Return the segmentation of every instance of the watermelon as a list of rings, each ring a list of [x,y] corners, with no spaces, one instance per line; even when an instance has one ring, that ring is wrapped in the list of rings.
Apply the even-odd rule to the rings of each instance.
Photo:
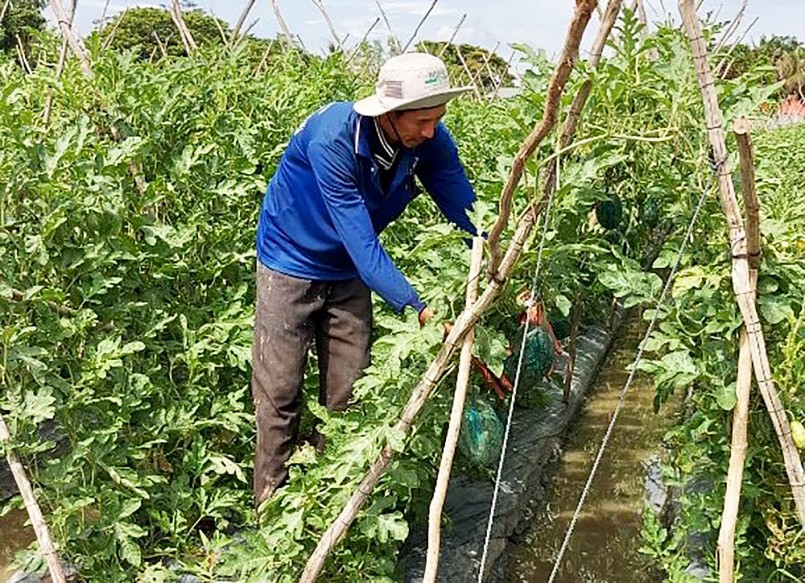
[[[620,199],[616,194],[608,199],[598,201],[595,206],[595,213],[597,221],[604,229],[611,230],[615,229],[621,224],[623,217],[623,207]]]
[[[478,398],[464,410],[459,437],[459,449],[462,454],[473,466],[481,468],[491,468],[495,466],[502,447],[504,431],[504,425],[494,408],[484,399]]]
[[[659,224],[660,214],[660,206],[657,200],[652,198],[646,198],[643,202],[639,210],[639,221],[651,229],[655,228]]]
[[[554,361],[554,346],[553,341],[547,331],[541,326],[536,326],[528,330],[525,341],[525,347],[519,387],[528,389],[535,388],[544,377],[549,373]],[[523,343],[521,328],[509,342],[513,352],[504,363],[504,373],[514,382],[518,365],[520,350]]]

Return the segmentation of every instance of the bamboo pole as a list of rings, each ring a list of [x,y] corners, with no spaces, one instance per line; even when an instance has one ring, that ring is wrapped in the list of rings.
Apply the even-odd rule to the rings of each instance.
[[[559,98],[572,70],[574,62],[578,54],[578,42],[574,52],[569,52],[567,41],[558,65],[554,71],[547,90],[544,115],[539,124],[526,140],[515,158],[511,172],[501,194],[498,219],[490,230],[487,242],[489,247],[489,263],[487,269],[488,276],[493,277],[500,262],[500,238],[508,223],[513,196],[525,168],[525,161],[534,151],[555,124],[558,113]],[[597,66],[603,46],[614,22],[621,3],[619,0],[610,0],[605,11],[605,15],[602,20],[589,62],[591,66]],[[577,118],[583,105],[589,95],[591,81],[587,80],[575,98],[569,115]],[[555,171],[549,171],[542,194],[551,192],[555,178]],[[578,23],[575,18],[571,26],[580,26],[580,30],[570,32],[581,35],[588,22]],[[564,131],[572,134],[575,130],[575,121],[565,125]],[[564,134],[561,142],[566,146]],[[578,2],[576,10],[584,3]]]
[[[459,21],[457,25],[453,30],[451,35],[449,39],[442,47],[437,56],[437,57],[441,58],[444,53],[447,49],[453,42],[459,30],[463,24],[468,14],[464,13]]]
[[[56,77],[57,81],[61,77],[65,65],[68,48],[68,42],[66,38],[63,38],[57,65]],[[54,91],[51,87],[48,92],[45,106],[44,121],[45,126],[48,126],[51,112],[54,95]],[[69,22],[70,27],[72,28],[75,16],[77,5],[77,0],[72,0]]]
[[[752,375],[752,361],[747,332],[745,328],[741,330],[736,392],[737,398],[733,416],[730,456],[726,485],[726,490],[717,546],[717,562],[719,570],[719,583],[732,583],[734,578],[734,538],[739,506],[747,443],[748,409]],[[742,116],[734,124],[734,131],[739,150],[742,191],[746,221],[747,246],[751,286],[756,295],[760,249],[759,222],[759,205],[755,189],[754,170],[754,158],[749,131],[749,122]]]
[[[758,270],[760,263],[761,255],[759,221],[759,213],[760,207],[755,187],[754,156],[750,134],[750,122],[742,116],[735,121],[733,128],[739,153],[741,189],[746,217],[746,240],[748,259],[750,269]]]
[[[342,53],[347,54],[341,38],[338,35],[333,22],[323,4],[323,0],[312,0],[313,3],[322,14],[325,19],[331,35],[334,39],[338,48],[340,49]]]
[[[720,62],[715,65],[714,72],[715,75],[720,78],[725,78],[729,71],[735,59],[729,60],[729,57],[735,48],[740,44],[751,29],[758,21],[760,17],[755,17],[752,21],[746,28],[740,37],[730,47]]]
[[[735,16],[729,24],[714,49],[713,54],[717,54],[726,43],[730,36],[732,36],[739,27],[746,9],[749,0],[742,0],[741,5]]]
[[[502,291],[506,281],[521,253],[540,211],[532,206],[532,211],[525,214],[517,224],[512,242],[507,249],[499,268],[472,309],[462,311],[439,352],[429,366],[423,378],[412,393],[394,429],[407,435],[411,430],[426,401],[443,375],[464,336]],[[393,458],[393,449],[387,445],[372,464],[359,485],[338,516],[323,534],[316,548],[308,561],[300,579],[300,583],[314,583],[321,571],[327,557],[345,534]],[[595,4],[595,0],[578,0],[563,51],[567,61],[573,62],[585,28]],[[556,112],[545,111],[544,116],[556,117]],[[558,94],[551,107],[558,107]]]
[[[257,0],[247,0],[246,6],[243,11],[242,11],[230,36],[230,43],[233,44],[238,40],[240,33],[241,29],[253,7]]]
[[[32,74],[32,69],[25,53],[24,46],[19,34],[15,34],[16,44],[16,50],[20,64],[25,72],[28,74]]]
[[[747,241],[730,174],[721,113],[718,103],[712,74],[707,59],[707,52],[700,25],[691,0],[679,0],[679,6],[685,28],[690,41],[696,73],[704,104],[708,137],[719,168],[718,180],[721,205],[728,222],[730,248],[732,256],[732,275],[733,289],[747,330],[754,374],[781,445],[785,466],[798,518],[805,531],[805,471],[792,438],[789,422],[774,384],[765,346],[765,341],[754,298],[747,255]]]
[[[437,4],[438,0],[432,0],[432,2],[424,15],[415,28],[409,39],[403,48],[402,53],[406,52],[418,34],[421,27],[430,15],[433,10]]]
[[[171,12],[172,18],[179,31],[180,36],[188,56],[192,55],[198,48],[184,20],[179,2],[179,0],[172,0],[171,5]]]
[[[471,71],[468,66],[461,52],[459,45],[455,45],[454,48],[464,71],[468,75],[469,83],[478,101],[483,101],[483,97],[474,81],[474,78]]]
[[[719,572],[719,583],[734,583],[734,535],[736,526],[747,443],[748,409],[752,375],[752,361],[747,332],[744,328],[741,332],[736,392],[737,398],[733,416],[730,456],[723,510],[717,545],[717,561]]]
[[[506,64],[506,69],[505,67],[504,73],[501,77],[497,82],[494,91],[492,95],[492,99],[496,98],[508,72],[510,71],[511,63],[517,51],[514,48]]]
[[[106,25],[106,21],[109,4],[110,4],[110,0],[105,0],[105,1],[98,27],[98,31],[101,32]]]
[[[643,0],[634,0],[633,4],[633,8],[636,12],[639,20],[643,26],[643,29],[640,36],[645,40],[648,36],[648,26],[649,24]],[[648,57],[651,62],[655,61],[659,58],[659,54],[656,48],[652,47],[648,52]]]
[[[279,9],[278,0],[271,0],[272,8],[281,30],[286,41],[288,47],[293,47],[294,44],[293,37]]]
[[[353,59],[361,48],[363,44],[379,22],[380,22],[380,17],[377,17],[372,24],[367,30],[349,55],[346,61],[346,64],[349,64]]]
[[[81,38],[74,34],[71,23],[72,19],[68,17],[60,0],[49,0],[49,4],[56,17],[64,38],[68,41],[75,55],[79,60],[82,71],[87,78],[92,77],[92,73],[89,58]]]
[[[5,0],[1,9],[0,10],[0,22],[1,24],[3,20],[7,10],[10,3],[10,0]]]
[[[129,10],[124,10],[126,11],[121,12],[119,16],[115,21],[112,30],[106,36],[101,48],[102,51],[106,51],[111,45],[114,40],[116,34],[118,29],[125,18]]]
[[[423,583],[434,583],[437,574],[440,549],[441,517],[450,477],[452,465],[461,426],[467,389],[472,363],[472,350],[474,339],[474,331],[471,327],[464,337],[461,350],[456,388],[446,440],[443,451],[434,494],[430,505],[429,514],[428,545]],[[476,300],[483,253],[483,238],[474,237],[466,294],[466,309],[470,309]]]
[[[89,59],[85,48],[80,39],[73,31],[70,20],[65,13],[61,0],[49,0],[52,9],[60,25],[63,36],[68,42],[75,55],[79,60],[82,72],[86,78],[91,79],[93,75]],[[144,194],[147,187],[142,171],[138,163],[134,162],[129,162],[129,168],[130,172],[135,182],[135,186],[140,194]],[[120,141],[121,137],[118,129],[113,124],[109,130],[112,136],[116,141]],[[118,25],[125,14],[124,12],[118,20]],[[114,28],[111,34],[115,33],[116,28]]]
[[[380,12],[390,36],[390,41],[392,52],[392,54],[402,54],[402,47],[400,42],[398,38],[395,34],[392,28],[388,17],[379,0],[374,0]]]
[[[2,414],[0,414],[0,443],[8,444],[6,448],[6,460],[13,475],[19,491],[22,497],[38,542],[47,565],[53,583],[65,583],[65,579],[59,559],[48,530],[47,525],[36,499],[24,468],[10,446],[10,435]]]

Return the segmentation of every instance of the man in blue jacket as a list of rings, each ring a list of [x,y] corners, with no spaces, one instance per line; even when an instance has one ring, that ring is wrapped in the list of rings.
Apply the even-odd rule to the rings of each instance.
[[[252,385],[257,421],[257,440],[254,481],[256,505],[268,499],[287,479],[286,466],[297,436],[304,369],[309,349],[315,341],[320,373],[320,402],[333,411],[347,408],[353,384],[369,363],[372,289],[400,313],[409,306],[417,311],[422,326],[433,314],[383,248],[378,236],[417,195],[415,177],[420,181],[447,219],[470,234],[477,233],[468,216],[475,198],[449,132],[440,121],[448,101],[469,88],[451,88],[443,61],[428,54],[410,53],[391,58],[380,70],[375,94],[359,101],[330,103],[313,114],[296,130],[270,183],[263,202],[257,234],[257,290]]]

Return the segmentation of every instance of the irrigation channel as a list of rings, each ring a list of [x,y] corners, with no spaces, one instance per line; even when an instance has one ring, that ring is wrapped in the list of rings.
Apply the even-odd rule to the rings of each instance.
[[[650,569],[639,554],[641,514],[648,498],[647,480],[649,464],[659,456],[663,432],[670,426],[678,401],[666,403],[658,416],[653,413],[654,388],[647,376],[638,374],[633,381],[579,518],[555,581],[562,583],[644,583],[651,580]],[[529,528],[509,552],[506,583],[541,583],[548,581],[553,565],[553,559],[558,553],[601,442],[629,373],[627,368],[632,362],[645,327],[644,323],[632,317],[625,322],[594,382],[564,449],[555,474]]]

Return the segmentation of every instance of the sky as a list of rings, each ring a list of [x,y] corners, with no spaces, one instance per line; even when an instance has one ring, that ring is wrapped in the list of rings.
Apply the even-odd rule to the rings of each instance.
[[[464,14],[468,15],[455,37],[457,42],[476,44],[492,50],[499,42],[497,52],[507,60],[512,51],[510,43],[525,43],[544,50],[552,57],[559,53],[574,6],[574,0],[439,0],[419,33],[418,39],[447,40]],[[791,35],[805,41],[805,0],[750,0],[735,40],[755,21],[742,42],[757,43],[763,35]],[[299,35],[307,50],[322,52],[332,38],[322,15],[312,0],[277,0],[280,11],[292,32]],[[350,47],[356,44],[380,14],[376,0],[322,0],[341,38],[348,34],[345,45]],[[433,0],[378,0],[388,16],[392,30],[404,45]],[[257,20],[250,32],[258,36],[272,37],[277,34],[278,26],[269,0],[258,0],[247,19],[247,26]],[[194,0],[197,7],[234,25],[247,0]],[[102,16],[107,0],[78,0],[76,23],[81,34],[88,34]],[[649,21],[679,20],[677,4],[674,0],[645,0]],[[718,13],[718,20],[731,20],[740,8],[741,0],[705,0],[699,11],[700,15]],[[108,0],[108,15],[134,6],[165,6],[168,0]],[[582,44],[582,51],[589,47],[597,29],[597,17],[593,17]],[[386,40],[389,31],[381,19],[370,35],[370,39]]]

